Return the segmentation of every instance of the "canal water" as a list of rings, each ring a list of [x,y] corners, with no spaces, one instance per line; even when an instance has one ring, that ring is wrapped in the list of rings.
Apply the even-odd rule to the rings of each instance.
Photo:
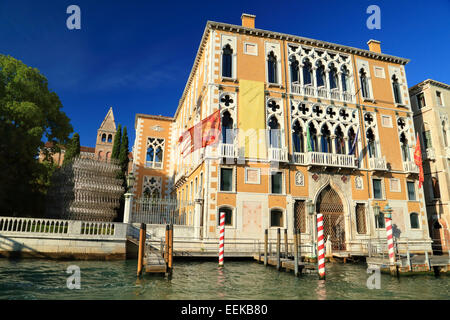
[[[368,275],[365,264],[327,264],[327,278],[325,282],[319,280],[317,274],[309,274],[296,278],[290,273],[276,271],[273,267],[269,267],[250,261],[227,261],[224,269],[219,269],[216,262],[208,261],[181,261],[175,260],[173,276],[170,281],[163,277],[147,276],[139,280],[135,277],[137,260],[107,262],[77,261],[15,260],[0,259],[0,299],[175,299],[295,299],[419,299],[449,299],[450,278],[445,274],[437,278],[432,275],[395,278],[381,273],[380,289],[368,289],[367,284]],[[80,290],[67,288],[68,268],[71,264],[80,267]]]

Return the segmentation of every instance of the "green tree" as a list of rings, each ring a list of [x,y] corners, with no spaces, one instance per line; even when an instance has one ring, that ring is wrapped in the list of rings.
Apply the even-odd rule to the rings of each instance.
[[[119,159],[120,150],[121,146],[121,134],[122,136],[121,129],[121,125],[119,124],[114,138],[112,151],[111,156],[112,159]]]
[[[64,157],[63,166],[71,162],[74,158],[80,154],[80,138],[78,133],[74,133],[74,134],[71,140],[67,145]]]
[[[124,177],[126,174],[128,167],[129,160],[128,156],[129,152],[129,144],[128,140],[127,129],[124,125],[123,132],[121,139],[121,142],[119,158],[119,163],[121,167],[121,171]]]
[[[69,119],[62,110],[62,104],[56,93],[49,90],[47,79],[35,68],[29,67],[20,61],[8,56],[0,55],[0,192],[0,215],[36,215],[36,204],[33,200],[45,196],[45,184],[41,186],[43,176],[48,176],[50,169],[38,161],[39,150],[44,149],[43,138],[55,144],[66,144],[72,131]]]

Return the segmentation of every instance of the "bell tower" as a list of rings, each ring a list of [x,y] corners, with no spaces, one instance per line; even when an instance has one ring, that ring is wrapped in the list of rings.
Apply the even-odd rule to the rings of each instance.
[[[95,151],[95,158],[101,160],[110,160],[113,145],[114,137],[116,133],[116,126],[113,113],[112,107],[111,106],[105,117],[100,127],[97,131],[97,135]]]

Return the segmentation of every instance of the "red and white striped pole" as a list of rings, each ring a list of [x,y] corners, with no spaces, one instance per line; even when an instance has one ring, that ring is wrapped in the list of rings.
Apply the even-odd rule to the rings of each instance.
[[[323,224],[323,216],[321,213],[317,213],[317,222],[318,244],[318,266],[319,278],[321,279],[325,279],[325,254],[324,245]]]
[[[387,239],[388,249],[390,268],[391,275],[396,273],[395,263],[396,263],[394,248],[393,236],[392,225],[392,215],[391,217],[392,210],[387,204],[384,210],[385,218],[385,223]]]
[[[224,244],[225,224],[225,212],[220,212],[220,228],[219,247],[219,266],[223,266],[224,262]]]

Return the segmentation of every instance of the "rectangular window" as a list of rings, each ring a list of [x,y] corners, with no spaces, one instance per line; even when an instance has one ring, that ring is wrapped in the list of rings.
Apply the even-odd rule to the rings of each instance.
[[[425,149],[431,148],[432,146],[431,138],[431,134],[430,130],[428,130],[423,132],[424,141]]]
[[[408,181],[407,184],[408,194],[408,198],[410,201],[414,201],[416,200],[415,187],[415,183],[411,181]]]
[[[232,226],[232,210],[229,208],[221,208],[219,211],[217,221],[219,227],[220,225],[220,217],[222,212],[225,213],[225,226]]]
[[[283,227],[283,212],[280,210],[271,210],[271,212],[270,216],[271,222],[270,226],[273,227]]]
[[[380,212],[380,214],[375,216],[375,224],[376,228],[380,229],[384,229],[385,227],[385,221],[384,214]]]
[[[220,175],[220,191],[232,191],[232,179],[233,169],[229,168],[221,168]]]
[[[282,172],[275,172],[271,174],[271,193],[276,194],[282,194]]]
[[[441,92],[437,91],[436,90],[437,103],[439,106],[443,106]]]
[[[416,97],[417,97],[418,107],[418,109],[420,109],[426,106],[425,101],[424,95],[423,93],[419,93]]]
[[[373,179],[372,181],[373,185],[373,189],[374,199],[381,199],[383,198],[382,191],[382,187],[381,180],[379,179]]]

